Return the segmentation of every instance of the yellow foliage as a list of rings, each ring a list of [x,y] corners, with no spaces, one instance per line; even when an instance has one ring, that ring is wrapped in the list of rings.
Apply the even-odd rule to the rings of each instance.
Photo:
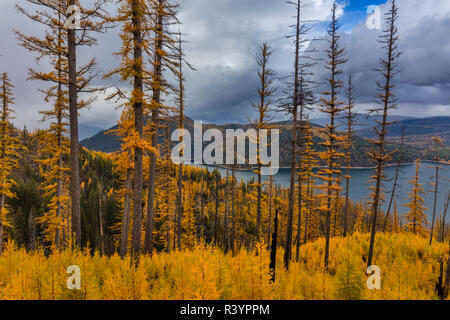
[[[435,242],[431,247],[422,237],[407,233],[378,235],[374,263],[381,268],[382,289],[369,290],[366,285],[365,264],[364,258],[369,241],[369,235],[356,233],[350,237],[332,239],[330,251],[329,273],[323,271],[324,238],[300,247],[300,261],[292,261],[288,272],[282,264],[283,250],[278,251],[275,283],[270,283],[269,262],[269,253],[264,243],[256,243],[256,251],[237,250],[235,254],[225,254],[219,249],[201,244],[190,249],[142,256],[138,265],[132,263],[130,257],[121,258],[117,255],[108,257],[86,251],[72,250],[56,251],[47,258],[42,249],[31,253],[18,248],[11,242],[7,243],[4,253],[0,258],[0,299],[104,299],[108,300],[149,299],[183,299],[192,300],[239,299],[248,300],[271,299],[304,299],[308,300],[335,299],[342,290],[342,277],[350,258],[357,286],[361,288],[361,299],[437,299],[434,286],[438,278],[439,264],[448,254],[447,245]],[[78,265],[81,271],[81,290],[69,290],[66,285],[67,277],[67,266]]]

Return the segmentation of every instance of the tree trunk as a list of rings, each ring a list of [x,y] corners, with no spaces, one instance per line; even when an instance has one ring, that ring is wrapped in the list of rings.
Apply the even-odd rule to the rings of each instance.
[[[149,171],[149,178],[147,198],[147,221],[145,237],[145,251],[150,254],[154,253],[153,252],[153,240],[154,218],[155,194],[156,172],[156,154],[152,153],[150,154]],[[155,126],[155,128],[151,139],[152,147],[156,149],[157,145],[157,130],[156,128],[159,121],[159,114],[158,110],[154,110],[151,121]],[[178,218],[176,217],[177,224],[175,230],[178,230]],[[178,233],[174,236],[178,236]],[[175,240],[174,243],[175,246]]]
[[[256,222],[257,226],[257,230],[256,239],[258,243],[260,241],[261,225],[261,204],[262,196],[261,175],[261,165],[260,160],[258,155],[258,163],[257,168],[258,166],[257,185],[257,220]],[[257,147],[259,151],[260,147],[260,145],[259,136],[258,134],[257,141]]]
[[[405,135],[405,128],[403,128],[400,148],[399,155],[397,161],[397,166],[395,175],[394,179],[394,183],[388,207],[386,214],[384,223],[383,228],[383,232],[385,232],[387,227],[388,220],[389,218],[392,205],[395,194],[396,188],[398,184],[398,178],[401,164],[401,160]]]
[[[442,227],[441,240],[443,242],[445,241],[446,225],[446,216],[447,214],[450,201],[450,193],[449,191],[448,196],[445,205],[443,217],[442,223]]]
[[[2,255],[3,247],[3,211],[5,207],[5,194],[2,192],[0,195],[0,256]],[[2,177],[2,185],[6,184],[5,183],[5,179],[6,178]]]
[[[344,215],[343,236],[345,237],[347,236],[348,222],[350,207],[349,194],[350,174],[350,160],[349,163],[347,167],[346,186],[345,191],[345,210]]]
[[[119,253],[122,258],[127,255],[128,239],[129,228],[130,218],[131,200],[132,180],[132,174],[128,171],[125,186],[125,190],[123,210],[124,210],[123,215],[121,233],[121,237]]]
[[[61,104],[61,100],[63,99],[63,95],[61,79],[62,77],[61,62],[61,54],[59,54],[57,63],[58,67],[58,80],[57,99],[58,99],[56,108],[57,114],[57,150],[59,151],[58,164],[57,190],[57,210],[56,214],[58,218],[62,216],[62,206],[61,202],[62,190],[63,168],[62,140],[63,131],[62,128],[62,117],[63,119],[62,111],[63,107]],[[61,249],[60,240],[60,227],[59,222],[56,230],[55,241],[56,249]],[[58,36],[58,40],[61,41],[61,30],[59,30]],[[63,240],[63,247],[65,244],[65,240]]]
[[[77,69],[76,46],[76,30],[73,28],[68,30],[68,57],[69,99],[70,136],[70,145],[71,153],[70,157],[71,163],[71,177],[70,181],[71,193],[72,229],[71,231],[76,245],[81,246],[81,218],[80,195],[80,174],[79,151],[78,118],[77,84]],[[77,1],[73,0],[69,0],[69,5],[75,5]]]
[[[35,247],[36,233],[35,212],[35,208],[33,206],[30,210],[28,222],[29,232],[28,251],[34,251]]]
[[[215,189],[215,207],[214,226],[214,245],[217,245],[218,239],[218,209],[219,203],[218,196],[219,182],[216,177],[216,179],[215,184],[216,182]]]
[[[306,244],[308,239],[308,234],[309,220],[311,219],[312,211],[312,201],[313,191],[311,185],[311,178],[309,174],[307,181],[307,186],[308,198],[308,205],[307,212],[305,218],[304,238],[304,244]]]
[[[235,254],[235,248],[236,228],[236,222],[235,207],[236,195],[235,184],[236,186],[235,168],[233,164],[232,167],[232,195],[231,199],[232,203],[231,202],[232,210],[232,227],[230,239],[230,243],[231,249],[233,254]]]
[[[103,211],[102,205],[103,189],[101,184],[99,184],[99,227],[100,247],[100,252],[103,257],[104,253],[104,235],[103,224],[103,220],[102,209]]]
[[[228,217],[228,213],[229,207],[228,208],[229,188],[229,168],[227,165],[226,172],[226,177],[225,198],[225,202],[224,223],[224,250],[225,254],[227,253],[230,248],[230,233]]]
[[[296,163],[297,125],[298,99],[299,62],[300,48],[300,15],[301,1],[297,0],[297,13],[296,20],[297,18],[296,31],[296,42],[294,72],[294,84],[293,105],[293,109],[292,113],[293,117],[292,131],[291,152],[291,168],[290,183],[288,207],[288,217],[285,248],[284,263],[287,270],[291,259],[292,242],[293,224],[294,191],[295,187]]]
[[[269,202],[268,207],[269,205],[268,214],[268,220],[267,237],[267,241],[268,245],[270,243],[271,229],[272,209],[272,197],[273,179],[273,175],[270,175],[269,180]]]
[[[162,31],[163,33],[163,14],[161,10],[157,10],[155,40],[154,56],[153,69],[154,67],[153,92],[152,101],[154,105],[154,110],[152,110],[152,118],[151,120],[154,127],[151,143],[153,148],[157,149],[157,131],[159,120],[159,116],[161,100],[162,65],[162,61],[161,52],[163,48]],[[150,168],[148,188],[147,211],[147,225],[145,237],[145,249],[147,253],[152,254],[153,252],[154,203],[156,168],[156,154],[152,153],[150,155]],[[177,236],[178,248],[181,249],[180,231],[177,225]],[[160,0],[158,6],[163,6],[162,1]]]
[[[450,291],[450,255],[449,253],[449,257],[447,261],[447,265],[446,276],[444,290],[445,297],[446,299],[449,295]]]
[[[370,245],[369,247],[368,262],[367,266],[369,267],[372,265],[372,261],[374,244],[375,237],[377,226],[377,218],[378,214],[379,202],[381,191],[381,183],[383,171],[382,161],[379,159],[376,174],[376,183],[375,194],[372,212],[371,230]],[[380,146],[380,151],[382,154],[384,143],[383,145],[384,139]],[[383,118],[386,119],[387,115],[385,114]],[[385,120],[382,122],[384,123],[387,121]]]
[[[436,156],[436,166],[435,181],[434,200],[433,212],[431,229],[430,238],[430,246],[432,243],[433,238],[435,223],[436,212],[437,202],[438,184],[439,178],[439,161],[437,153]]]
[[[377,219],[379,208],[379,204],[381,197],[381,182],[382,184],[385,156],[384,151],[385,137],[387,133],[388,119],[388,113],[391,106],[393,94],[392,91],[392,78],[395,71],[395,60],[398,56],[396,43],[398,39],[396,35],[397,31],[395,24],[397,17],[397,8],[394,1],[392,1],[392,6],[387,18],[387,22],[388,26],[385,32],[385,42],[382,43],[387,50],[387,58],[381,62],[383,68],[381,71],[385,80],[383,84],[378,86],[383,92],[380,94],[382,107],[378,111],[382,112],[383,116],[380,129],[377,129],[378,135],[378,139],[375,145],[379,147],[374,157],[377,162],[377,167],[375,177],[376,183],[373,202],[371,234],[368,258],[368,267],[372,265],[373,252],[375,237],[377,226]]]
[[[272,235],[272,240],[270,258],[270,264],[269,266],[271,274],[271,282],[275,282],[276,259],[277,245],[278,222],[278,210],[277,208],[274,223],[274,231]]]
[[[300,260],[299,259],[299,252],[301,237],[301,221],[302,201],[302,179],[300,174],[298,177],[298,185],[299,183],[298,192],[298,215],[297,226],[296,245],[296,261]]]
[[[132,23],[133,29],[132,33],[134,46],[133,51],[133,69],[134,73],[133,86],[133,90],[135,95],[133,99],[134,119],[135,130],[139,137],[139,139],[143,139],[143,128],[144,124],[143,107],[143,66],[142,59],[143,55],[142,22],[140,18],[140,9],[136,1],[131,2],[132,18]],[[143,211],[143,149],[138,146],[134,148],[134,164],[133,199],[133,218],[132,241],[132,256],[136,263],[139,259],[141,248],[142,217]]]

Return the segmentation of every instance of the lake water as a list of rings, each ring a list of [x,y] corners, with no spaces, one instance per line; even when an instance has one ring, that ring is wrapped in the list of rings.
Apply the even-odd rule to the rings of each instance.
[[[356,202],[366,201],[370,193],[368,182],[374,171],[373,169],[352,169],[350,183],[350,199]],[[398,185],[396,190],[397,200],[397,208],[399,212],[403,214],[407,212],[408,208],[404,206],[408,201],[407,197],[413,186],[408,183],[415,174],[415,164],[402,164],[399,174]],[[434,196],[433,192],[434,188],[431,184],[434,180],[435,169],[432,162],[422,162],[420,170],[420,180],[426,193],[424,196],[425,205],[428,209],[427,214],[432,215],[433,210]],[[437,202],[437,216],[441,215],[444,209],[445,202],[450,186],[450,165],[446,165],[442,164],[439,173],[440,174]],[[396,167],[386,167],[385,172],[386,177],[391,180],[385,182],[385,193],[386,203],[381,207],[386,210],[388,205],[395,175]],[[286,168],[282,168],[274,178],[275,183],[287,188],[290,180],[290,169]],[[246,182],[253,178],[257,180],[257,176],[252,170],[240,170],[235,172],[237,180]],[[218,169],[222,176],[226,176],[226,169],[212,166],[195,165],[210,170]],[[265,176],[262,181],[268,181],[269,177]]]

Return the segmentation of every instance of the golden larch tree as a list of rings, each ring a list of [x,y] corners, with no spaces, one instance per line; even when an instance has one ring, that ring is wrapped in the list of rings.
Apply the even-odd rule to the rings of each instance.
[[[409,201],[405,206],[409,208],[409,210],[406,215],[406,227],[408,231],[419,235],[424,236],[428,235],[427,224],[428,224],[427,220],[426,209],[424,206],[424,201],[423,196],[425,193],[423,188],[423,184],[419,183],[420,176],[419,178],[420,161],[418,158],[416,161],[416,167],[415,176],[409,182],[412,186],[412,191],[408,193],[408,197]]]
[[[325,91],[320,99],[320,104],[322,111],[328,115],[331,122],[327,124],[325,129],[326,139],[322,144],[327,150],[319,155],[327,163],[326,167],[318,172],[324,183],[322,186],[324,193],[325,202],[321,209],[326,215],[325,228],[326,237],[324,261],[324,267],[326,271],[328,267],[329,252],[331,231],[331,221],[333,200],[340,188],[338,184],[340,171],[338,168],[340,159],[345,155],[339,149],[343,143],[343,137],[337,133],[337,118],[343,107],[344,102],[339,100],[339,92],[343,85],[343,81],[338,77],[343,71],[339,68],[347,61],[344,57],[344,48],[341,48],[339,43],[340,37],[338,33],[339,26],[336,13],[338,7],[337,3],[333,3],[332,10],[332,19],[329,27],[327,40],[329,44],[329,48],[327,51],[328,60],[326,66],[330,73],[326,82],[330,89]]]
[[[17,137],[17,133],[12,124],[11,121],[14,117],[14,111],[11,107],[14,102],[12,90],[14,87],[9,78],[6,72],[1,75],[0,90],[0,101],[1,105],[0,114],[0,257],[3,250],[3,230],[8,212],[6,204],[6,198],[15,198],[15,194],[10,190],[15,183],[11,176],[13,169],[18,167],[18,163],[17,159],[19,156],[18,152],[21,148],[20,143]]]
[[[257,55],[258,74],[259,84],[257,89],[259,98],[258,103],[252,103],[254,109],[255,109],[257,117],[255,120],[249,120],[252,126],[257,132],[256,142],[257,148],[257,167],[256,171],[257,175],[257,220],[256,218],[257,233],[256,237],[259,242],[261,230],[261,212],[262,190],[262,178],[261,171],[262,165],[260,157],[261,144],[260,137],[261,130],[271,130],[270,120],[271,102],[270,97],[275,93],[276,89],[273,84],[275,73],[272,69],[269,68],[269,61],[272,53],[271,49],[267,43],[263,43]]]
[[[385,21],[386,25],[379,41],[382,45],[384,50],[386,50],[386,57],[381,59],[379,70],[382,76],[382,81],[377,81],[378,93],[377,95],[378,105],[368,112],[381,115],[381,119],[374,128],[376,134],[376,138],[371,140],[373,146],[372,150],[368,153],[369,157],[376,162],[376,168],[373,176],[374,186],[371,187],[372,191],[371,198],[372,209],[371,234],[367,264],[368,267],[372,265],[373,251],[374,249],[375,235],[377,231],[377,220],[380,204],[382,201],[382,182],[384,178],[384,165],[391,157],[385,151],[385,140],[387,133],[388,126],[392,123],[388,121],[388,115],[395,107],[396,98],[393,92],[395,85],[393,81],[395,76],[398,72],[398,65],[397,61],[401,53],[398,47],[398,32],[396,24],[398,19],[398,8],[395,0],[392,0],[392,4],[390,9],[386,14]]]

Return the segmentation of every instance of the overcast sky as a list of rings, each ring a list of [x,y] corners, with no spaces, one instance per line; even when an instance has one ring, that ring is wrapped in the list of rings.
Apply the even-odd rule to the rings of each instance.
[[[187,71],[187,115],[194,119],[217,123],[242,122],[252,115],[251,102],[256,100],[257,72],[255,57],[258,48],[265,40],[274,49],[271,65],[280,79],[292,72],[294,47],[292,40],[285,38],[292,33],[289,27],[294,21],[295,9],[283,0],[185,0],[179,17],[183,23],[181,28],[189,42],[186,48],[187,58],[198,71]],[[395,90],[399,101],[395,114],[423,117],[445,115],[450,116],[450,11],[450,0],[397,0],[399,8],[399,45],[403,53],[400,63],[403,70],[396,79],[398,85]],[[15,86],[17,119],[16,126],[39,127],[45,126],[39,120],[38,110],[48,108],[37,88],[42,85],[34,81],[27,81],[27,69],[34,65],[33,55],[17,45],[13,28],[27,34],[40,34],[35,25],[15,12],[15,3],[29,8],[25,0],[0,0],[0,72],[8,72]],[[357,95],[358,109],[362,112],[373,104],[375,93],[375,81],[379,76],[374,70],[382,53],[377,40],[380,30],[368,30],[366,23],[368,5],[380,5],[381,11],[385,12],[387,7],[382,0],[347,0],[339,12],[343,43],[349,61],[343,71],[353,74]],[[116,29],[99,38],[99,46],[79,52],[81,59],[96,55],[100,75],[116,67],[120,61],[112,55],[121,46]],[[106,101],[100,96],[90,109],[81,113],[80,122],[83,126],[107,128],[115,124],[120,114],[115,105]],[[311,0],[303,12],[303,20],[315,20],[309,36],[318,38],[324,36],[329,20],[332,0]],[[326,72],[322,61],[313,68],[319,82],[323,80]],[[322,57],[327,45],[326,41],[316,41],[313,45],[318,52],[317,56]],[[277,81],[280,95],[283,88],[283,81]],[[47,66],[42,62],[37,68],[45,71]],[[96,83],[104,85],[109,83],[99,78]],[[316,111],[312,117],[322,116]]]

